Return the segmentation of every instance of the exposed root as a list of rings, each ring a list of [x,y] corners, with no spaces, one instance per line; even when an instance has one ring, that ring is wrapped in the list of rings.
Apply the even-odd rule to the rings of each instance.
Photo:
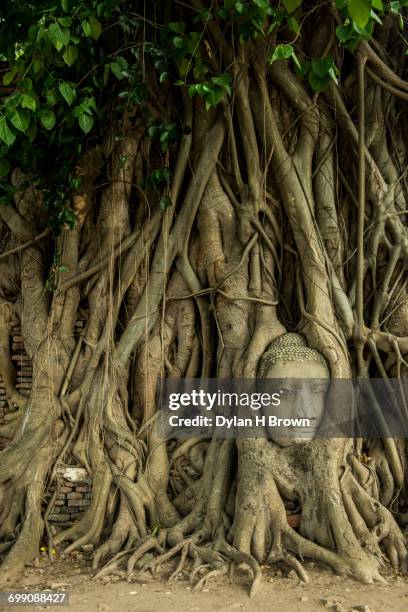
[[[217,545],[217,549],[222,552],[236,564],[247,564],[252,571],[253,578],[249,593],[250,597],[254,597],[261,581],[262,576],[259,564],[253,556],[243,552],[239,551],[224,541]]]
[[[134,553],[132,553],[127,562],[127,578],[129,579],[133,572],[135,566],[138,561],[142,558],[144,554],[153,549],[162,554],[164,553],[163,549],[157,537],[153,536],[146,536],[137,547]],[[148,569],[147,567],[144,569]]]
[[[226,564],[223,568],[215,569],[209,572],[198,581],[194,587],[193,586],[192,592],[198,592],[202,590],[206,585],[209,579],[224,575],[228,573],[228,567]]]
[[[152,574],[154,574],[162,563],[168,560],[177,554],[183,547],[187,542],[183,541],[166,552],[162,552],[159,557],[155,558],[142,568],[142,570],[136,575],[137,579],[147,571],[151,571]],[[132,556],[131,563],[128,562],[128,566],[127,573],[129,579],[133,571],[135,563],[146,553],[145,546],[144,544],[141,549],[135,552]],[[148,544],[147,550],[149,550],[157,545],[157,539],[156,543],[150,542]],[[162,549],[159,544],[160,550]]]
[[[298,560],[286,550],[272,550],[268,557],[267,563],[271,565],[279,562],[283,562],[295,571],[299,578],[303,583],[309,583],[309,577],[307,573],[302,565],[299,560]]]
[[[168,583],[174,580],[182,573],[189,551],[189,545],[185,545],[182,549],[180,560],[176,569],[170,576],[168,579]]]

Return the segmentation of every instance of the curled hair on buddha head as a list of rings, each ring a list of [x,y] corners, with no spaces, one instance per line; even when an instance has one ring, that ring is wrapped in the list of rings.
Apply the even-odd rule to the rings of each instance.
[[[269,346],[261,358],[258,368],[258,377],[264,377],[269,369],[278,362],[292,361],[297,362],[311,362],[318,363],[324,366],[329,376],[329,370],[326,359],[319,351],[309,347],[304,336],[298,333],[287,332],[277,337]]]

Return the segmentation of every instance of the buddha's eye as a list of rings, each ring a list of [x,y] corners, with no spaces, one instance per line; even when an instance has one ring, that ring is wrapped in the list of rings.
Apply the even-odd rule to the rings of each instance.
[[[295,391],[294,387],[288,384],[281,384],[279,391],[281,397],[286,397],[294,393]]]
[[[328,384],[323,381],[321,382],[312,383],[310,388],[313,393],[319,393],[323,394],[327,392]]]

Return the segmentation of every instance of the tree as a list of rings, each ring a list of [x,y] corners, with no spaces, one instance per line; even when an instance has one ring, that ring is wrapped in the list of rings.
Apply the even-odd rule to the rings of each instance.
[[[284,561],[306,579],[300,559],[309,556],[366,582],[379,580],[383,546],[393,567],[405,566],[407,554],[403,535],[393,515],[407,504],[405,440],[320,440],[287,453],[264,439],[186,441],[176,446],[161,439],[155,420],[155,390],[158,377],[255,377],[260,359],[271,342],[285,331],[298,330],[327,359],[332,377],[404,377],[408,350],[406,188],[407,119],[403,103],[407,98],[404,1],[340,0],[336,2],[240,0],[145,3],[134,0],[63,0],[54,3],[7,0],[0,20],[3,84],[0,110],[1,236],[0,273],[1,351],[0,372],[14,409],[0,433],[10,443],[0,454],[1,584],[11,583],[47,537],[49,548],[69,541],[68,552],[89,543],[95,544],[94,568],[105,562],[104,572],[124,562],[131,573],[138,559],[149,550],[159,551],[151,566],[181,552],[179,572],[190,556],[221,574],[230,563],[246,563],[252,571],[252,593],[260,578],[260,562]],[[45,509],[42,499],[63,461],[84,465],[93,477],[92,505],[80,520],[53,538],[47,520],[54,498]],[[13,321],[20,319],[24,344],[33,362],[33,388],[28,401],[16,391],[9,342]],[[283,486],[302,497],[302,519],[299,532],[289,526],[283,501]],[[77,317],[86,318],[86,331],[78,340],[73,333]],[[196,477],[190,478],[182,463],[194,466]],[[304,465],[314,478],[304,478]]]

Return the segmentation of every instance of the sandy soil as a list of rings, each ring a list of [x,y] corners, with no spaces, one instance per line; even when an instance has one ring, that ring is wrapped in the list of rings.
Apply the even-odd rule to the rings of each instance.
[[[202,592],[192,593],[187,573],[169,584],[166,580],[176,566],[176,562],[166,564],[158,575],[152,577],[148,572],[137,580],[126,581],[123,573],[95,580],[90,565],[91,551],[75,553],[69,557],[50,562],[47,558],[40,559],[39,568],[28,568],[15,589],[41,589],[64,590],[70,594],[70,604],[60,608],[72,612],[108,612],[113,611],[128,612],[177,612],[181,611],[198,612],[216,611],[221,612],[250,612],[255,611],[282,612],[312,612],[331,609],[335,612],[383,612],[387,611],[408,612],[408,578],[399,576],[389,576],[387,585],[362,585],[353,581],[333,575],[331,571],[312,563],[304,564],[310,576],[310,584],[301,585],[298,579],[284,570],[266,568],[258,592],[252,600],[248,596],[249,575],[244,571],[240,572],[232,585],[227,577],[221,577],[207,583]],[[45,606],[24,606],[24,610],[45,610]]]

